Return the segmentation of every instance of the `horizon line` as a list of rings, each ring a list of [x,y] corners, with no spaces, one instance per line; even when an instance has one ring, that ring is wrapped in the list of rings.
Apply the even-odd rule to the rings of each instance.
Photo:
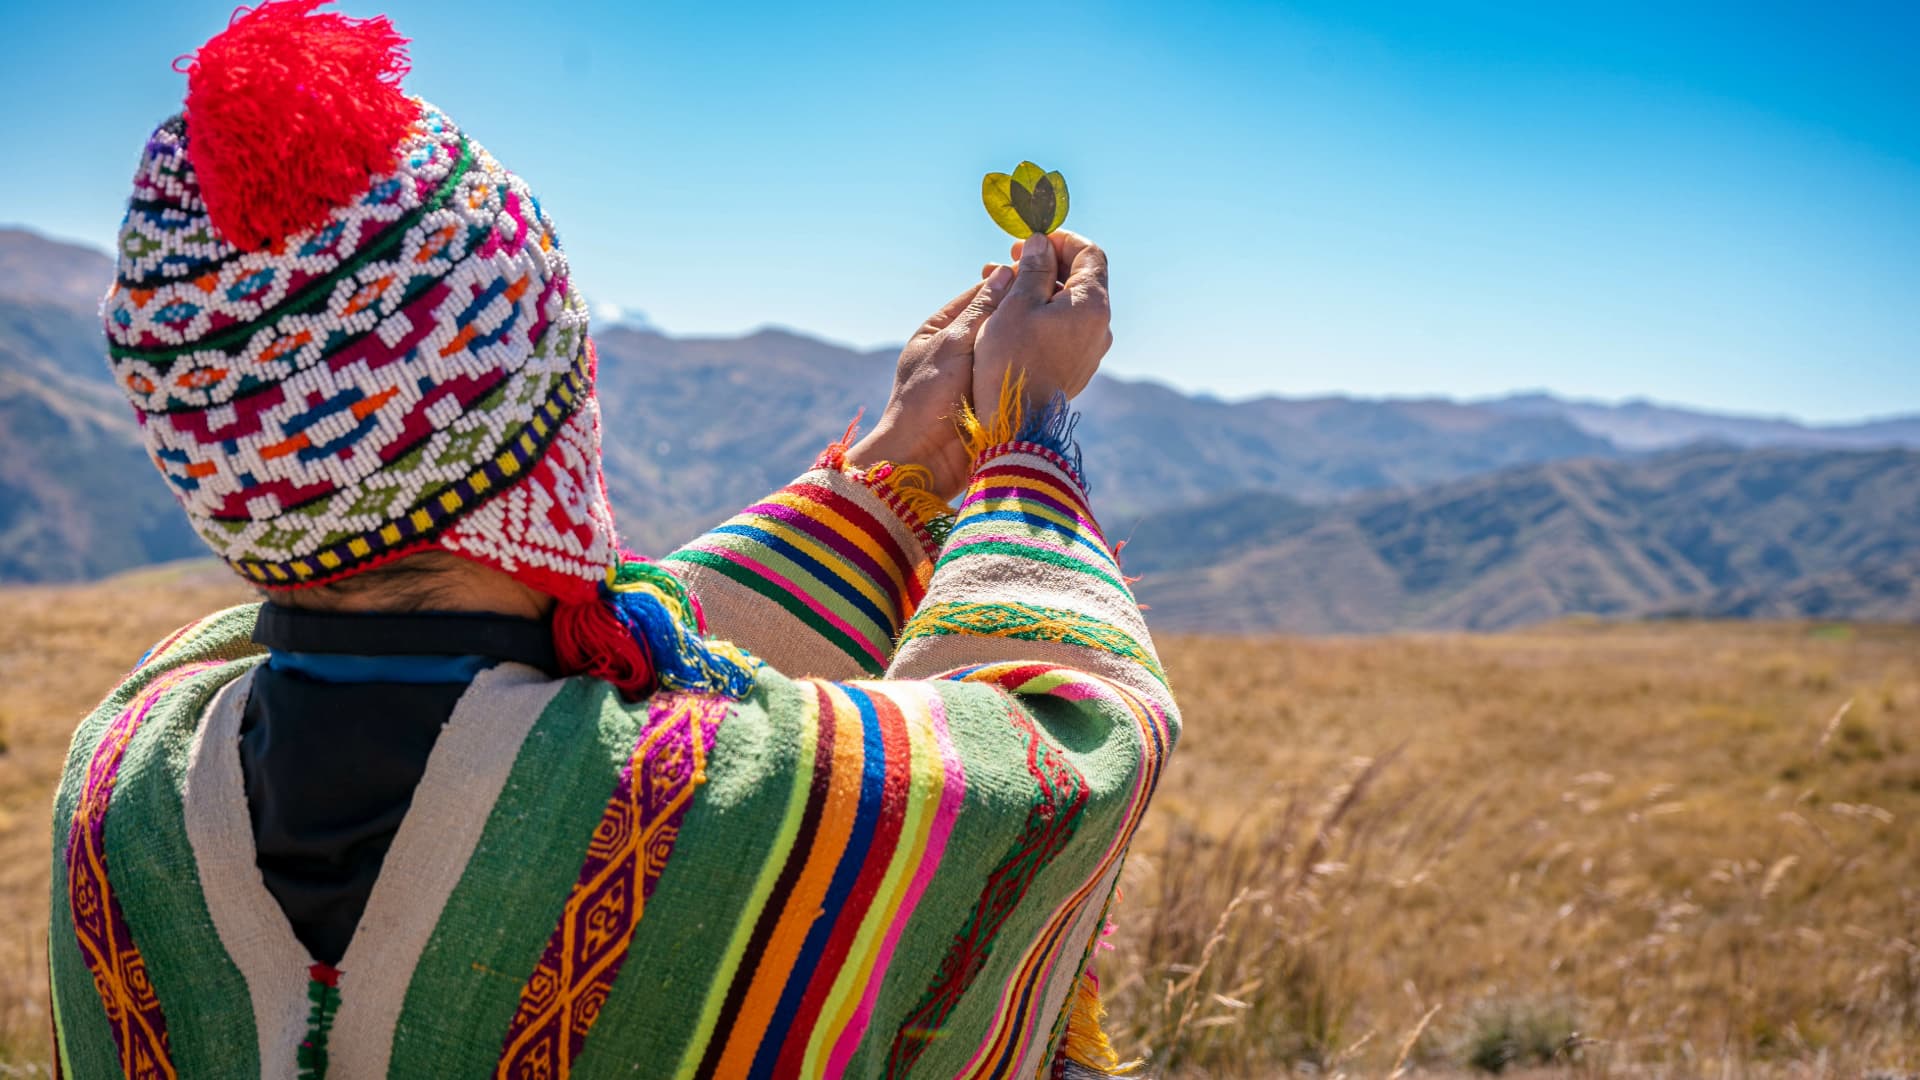
[[[1370,395],[1344,391],[1329,393],[1289,394],[1280,390],[1235,394],[1177,382],[1161,376],[1100,371],[1100,375],[1122,382],[1157,385],[1189,398],[1199,398],[1232,406],[1268,401],[1307,402],[1339,400],[1380,403],[1443,403],[1471,407],[1481,407],[1521,398],[1545,396],[1565,405],[1620,410],[1645,407],[1721,420],[1791,424],[1810,431],[1827,432],[1920,419],[1920,406],[1829,420],[1816,420],[1788,412],[1743,412],[1637,394],[1618,398],[1570,394],[1543,384],[1514,387],[1490,394],[1464,395],[1419,391]],[[673,331],[658,321],[645,309],[583,294],[589,309],[608,306],[641,319],[641,326],[617,322],[603,329],[655,334],[668,339],[685,341],[744,340],[770,331],[788,334],[864,356],[899,351],[904,343],[888,342],[864,345],[775,321],[760,322],[738,330]],[[111,261],[110,251],[87,239],[58,234],[31,223],[0,221],[0,232],[14,231],[90,252]]]

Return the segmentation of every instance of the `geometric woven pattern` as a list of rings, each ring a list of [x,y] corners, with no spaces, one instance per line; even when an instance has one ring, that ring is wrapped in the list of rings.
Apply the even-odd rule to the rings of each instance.
[[[118,280],[103,305],[114,377],[134,405],[148,449],[201,536],[249,580],[270,587],[322,582],[444,541],[455,524],[509,489],[545,482],[539,522],[497,514],[485,530],[468,529],[461,550],[501,566],[528,566],[563,595],[588,596],[615,555],[612,520],[599,478],[588,320],[551,223],[529,189],[435,108],[421,102],[419,117],[397,150],[395,167],[318,226],[253,252],[226,243],[211,224],[186,153],[191,125],[177,117],[156,130],[145,148],[121,237]],[[550,444],[569,436],[578,450],[559,468],[540,468]]]
[[[180,666],[156,679],[119,713],[92,751],[66,843],[67,894],[80,951],[90,972],[118,1048],[123,1075],[130,1078],[175,1078],[165,1018],[109,877],[105,854],[105,821],[119,767],[127,748],[149,713],[167,690],[216,665],[205,663]]]
[[[922,607],[915,615],[908,632],[914,635],[956,634],[1063,643],[1096,649],[1133,661],[1164,683],[1166,677],[1154,655],[1118,626],[1078,613],[1010,601],[993,603],[948,602]]]
[[[450,525],[438,541],[442,547],[495,566],[554,595],[565,597],[583,580],[598,586],[617,557],[613,521],[600,476],[599,408],[588,377],[574,384],[563,383],[558,391],[562,401],[583,382],[584,394],[549,437],[542,417],[536,415],[529,431],[482,465],[469,481],[478,487],[471,511],[452,513]],[[512,484],[512,457],[538,453],[523,482]],[[501,469],[503,490],[489,499],[491,471]]]
[[[680,822],[698,786],[706,781],[704,762],[732,702],[724,698],[663,692],[654,696],[635,746],[591,840],[584,863],[542,957],[526,985],[506,1038],[496,1076],[505,1080],[564,1080],[594,1023],[625,958],[646,903],[673,850]]]

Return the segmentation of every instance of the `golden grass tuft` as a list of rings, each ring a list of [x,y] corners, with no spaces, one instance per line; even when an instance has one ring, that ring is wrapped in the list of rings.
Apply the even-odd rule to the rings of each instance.
[[[1578,623],[1494,636],[1434,635],[1360,639],[1172,638],[1162,648],[1189,725],[1126,869],[1113,950],[1098,954],[1116,1046],[1165,1076],[1385,1075],[1502,1069],[1591,1076],[1900,1075],[1920,1062],[1920,636],[1917,628]],[[50,799],[73,725],[150,643],[190,617],[247,598],[238,585],[189,567],[85,587],[4,589],[0,642],[0,1073],[32,1075],[46,1062],[45,947]]]

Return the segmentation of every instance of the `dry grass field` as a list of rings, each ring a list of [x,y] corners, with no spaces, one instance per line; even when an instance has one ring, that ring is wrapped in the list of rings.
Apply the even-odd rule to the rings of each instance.
[[[1920,1065],[1920,629],[1788,625],[1574,624],[1496,636],[1423,636],[1338,640],[1181,638],[1162,645],[1187,715],[1187,734],[1131,859],[1112,952],[1102,959],[1116,1041],[1161,1076],[1501,1071],[1584,1076],[1902,1076]],[[44,949],[49,799],[73,723],[152,640],[193,614],[241,598],[236,585],[178,569],[86,588],[0,590],[0,1075],[37,1075],[46,1056]]]

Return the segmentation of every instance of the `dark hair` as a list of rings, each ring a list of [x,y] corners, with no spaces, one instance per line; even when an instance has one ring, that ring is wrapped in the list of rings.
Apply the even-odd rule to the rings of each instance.
[[[366,570],[327,584],[298,589],[260,590],[271,602],[289,607],[324,610],[333,609],[352,599],[378,592],[381,598],[380,610],[396,612],[418,612],[443,609],[451,605],[456,596],[458,572],[468,564],[457,556],[445,552],[429,551],[406,557]]]

